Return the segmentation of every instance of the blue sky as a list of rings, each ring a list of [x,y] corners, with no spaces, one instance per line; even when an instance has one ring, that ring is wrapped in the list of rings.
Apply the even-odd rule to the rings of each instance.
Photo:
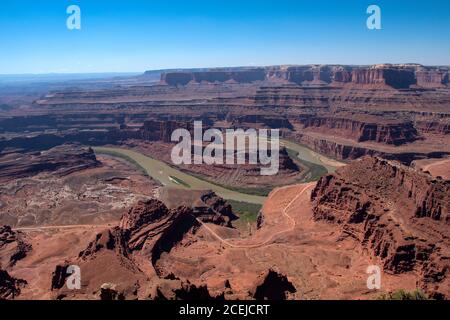
[[[430,65],[450,65],[450,0],[370,0],[299,0],[295,1],[211,0],[122,0],[0,0],[0,74],[35,73],[137,72],[152,69],[194,67],[324,63],[359,64],[415,62]],[[371,4],[380,5],[382,12],[382,30],[367,30],[366,25],[366,9]],[[82,30],[67,30],[66,25],[66,8],[73,3],[81,7]]]

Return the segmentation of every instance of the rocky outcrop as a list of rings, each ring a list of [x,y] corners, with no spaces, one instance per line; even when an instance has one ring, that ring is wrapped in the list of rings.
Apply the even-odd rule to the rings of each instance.
[[[2,155],[7,155],[19,152],[23,153],[28,152],[35,152],[48,150],[66,143],[71,144],[100,145],[113,144],[123,140],[135,138],[140,138],[140,132],[132,130],[132,131],[113,129],[115,130],[85,130],[81,131],[75,130],[70,130],[60,133],[36,133],[32,135],[27,135],[15,137],[8,139],[0,139],[0,151]]]
[[[186,207],[180,207],[169,210],[163,203],[158,200],[154,199],[139,202],[122,216],[119,226],[104,231],[98,234],[94,240],[90,243],[86,249],[80,252],[79,258],[84,259],[89,259],[104,250],[114,250],[119,256],[128,257],[136,252],[151,255],[153,264],[155,264],[163,252],[169,252],[174,245],[182,240],[184,234],[200,226],[196,218],[209,222],[220,224],[224,221],[228,222],[236,218],[231,210],[231,206],[213,193],[205,193],[201,198],[205,206],[211,206],[209,210],[194,209]]]
[[[447,74],[445,70],[435,69],[431,68],[421,67],[416,70],[415,74],[417,81],[417,85],[421,87],[428,88],[440,88],[445,86],[445,80]]]
[[[352,81],[352,72],[350,67],[349,67],[340,66],[335,68],[333,73],[332,80],[337,83],[348,83]]]
[[[445,135],[450,134],[450,119],[429,119],[431,120],[420,119],[415,122],[415,127],[422,133],[431,133],[441,135]]]
[[[214,192],[210,190],[188,190],[166,187],[159,190],[159,198],[168,207],[172,209],[176,209],[182,206],[193,210],[193,215],[203,222],[215,223],[214,224],[233,228],[232,223],[239,218],[233,211],[231,206],[227,201],[220,197]]]
[[[288,69],[288,79],[289,81],[297,84],[301,84],[305,82],[310,82],[314,80],[315,76],[314,72],[310,67],[306,66],[304,67],[293,67]]]
[[[184,234],[199,226],[199,224],[195,218],[192,209],[184,207],[176,209],[170,210],[161,202],[154,199],[146,201],[142,201],[128,211],[122,218],[119,225],[118,230],[126,243],[126,247],[129,252],[137,252],[151,257],[151,261],[157,272],[159,271],[156,265],[160,257],[163,252],[169,252],[177,243],[183,239]]]
[[[153,199],[146,201],[141,201],[124,214],[118,226],[100,232],[95,237],[77,256],[62,264],[56,266],[52,276],[52,283],[51,287],[57,296],[71,296],[79,294],[93,294],[98,298],[107,299],[118,299],[137,296],[137,284],[141,281],[145,281],[146,277],[136,261],[144,258],[146,270],[149,259],[157,274],[157,261],[162,252],[170,250],[192,226],[198,223],[192,215],[192,211],[187,209],[169,210],[158,200]],[[83,284],[83,290],[68,290],[64,285],[68,275],[67,268],[68,264],[80,266]],[[115,287],[101,288],[102,284],[110,282],[118,277],[123,279]]]
[[[134,207],[128,210],[122,217],[119,226],[120,230],[127,230],[131,232],[140,228],[146,225],[151,224],[155,222],[168,215],[169,212],[166,206],[161,202],[152,198],[151,200],[138,202]]]
[[[96,254],[104,250],[110,250],[116,252],[118,256],[123,257],[128,257],[129,252],[129,248],[127,247],[126,240],[127,240],[126,236],[119,227],[113,227],[115,228],[105,230],[102,232],[97,234],[95,240],[91,241],[85,249],[79,253],[79,258],[84,259],[82,260],[90,259],[96,256]]]
[[[415,75],[413,70],[409,69],[398,68],[390,66],[376,66],[369,68],[357,68],[352,71],[352,83],[356,84],[369,85],[386,85],[396,89],[406,89],[417,82]]]
[[[86,294],[86,288],[79,292],[66,290],[64,285],[68,276],[67,268],[70,263],[79,266],[83,275],[83,282],[88,284],[92,281],[94,286],[100,281],[108,284],[111,278],[110,274],[115,274],[119,277],[124,273],[128,274],[123,281],[114,286],[101,287],[100,293],[95,290],[94,294],[103,299],[125,299],[136,297],[141,282],[146,280],[142,267],[152,274],[156,283],[169,283],[171,295],[177,299],[190,299],[210,297],[206,287],[181,283],[178,277],[159,265],[159,260],[163,254],[168,253],[179,244],[192,236],[201,225],[201,221],[220,224],[227,223],[236,217],[232,213],[230,205],[213,193],[207,192],[202,195],[201,200],[205,206],[210,206],[210,210],[204,209],[200,210],[182,206],[175,209],[168,209],[161,201],[154,199],[139,202],[123,215],[118,226],[101,231],[95,237],[78,256],[57,266],[53,272],[51,288],[58,297],[77,294]],[[162,295],[162,291],[154,296],[163,299],[163,297],[169,298],[166,293]],[[103,277],[98,275],[104,266],[108,268]],[[93,272],[93,268],[98,268],[93,275],[85,276]],[[145,261],[143,267],[139,262]],[[94,280],[88,280],[93,276]]]
[[[197,202],[194,205],[194,214],[200,219],[204,222],[208,222],[213,223],[219,225],[224,225],[228,227],[232,227],[232,222],[238,219],[239,217],[233,213],[231,205],[227,203],[224,199],[218,196],[212,191],[207,191],[200,197],[201,203]]]
[[[119,292],[116,285],[112,283],[103,283],[100,289],[100,294],[99,296],[100,300],[105,300],[109,301],[114,300],[125,300],[125,296],[123,292]]]
[[[14,266],[18,261],[26,257],[30,250],[32,250],[32,246],[28,242],[25,237],[21,232],[13,231],[10,226],[0,226],[0,268],[5,268]]]
[[[14,299],[21,294],[21,290],[27,283],[25,280],[19,279],[12,277],[4,270],[0,269],[0,300],[7,300]]]
[[[259,275],[259,276],[256,282],[254,290],[251,294],[254,299],[259,300],[283,300],[287,299],[289,295],[296,292],[294,285],[288,280],[286,276],[270,268],[269,270]]]
[[[155,288],[155,292],[151,296],[152,299],[161,301],[166,300],[175,300],[198,301],[203,301],[214,300],[221,301],[225,300],[224,293],[216,295],[212,295],[209,291],[207,285],[198,285],[192,284],[188,281],[184,282],[179,280],[175,280],[173,281],[164,281],[159,285]]]
[[[426,174],[394,162],[372,157],[365,157],[339,170],[335,174],[326,176],[320,179],[312,193],[314,218],[336,224],[341,227],[342,237],[351,237],[367,248],[382,261],[385,270],[395,273],[411,272],[415,270],[420,270],[423,289],[448,295],[449,279],[448,259],[450,252],[450,240],[448,236],[450,229],[450,184],[442,180],[436,180]]]
[[[45,151],[37,152],[32,152],[17,154],[10,154],[0,158],[0,179],[7,180],[28,177],[43,172],[50,172],[58,176],[64,176],[74,172],[100,166],[100,164],[91,148],[87,148],[77,144],[64,144]]]

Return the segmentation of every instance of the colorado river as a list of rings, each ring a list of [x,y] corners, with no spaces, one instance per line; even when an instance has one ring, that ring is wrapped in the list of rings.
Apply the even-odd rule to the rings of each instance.
[[[336,169],[345,165],[346,164],[322,155],[306,147],[290,141],[285,140],[281,140],[279,145],[298,152],[298,158],[302,160],[310,162],[325,167],[329,173],[333,173]]]
[[[210,189],[223,198],[243,202],[258,204],[262,204],[266,198],[262,196],[250,195],[227,189],[188,174],[176,169],[161,161],[149,157],[138,152],[132,150],[114,147],[93,147],[95,152],[101,154],[107,154],[130,159],[143,168],[150,177],[158,181],[165,186],[186,189]],[[310,162],[324,166],[330,172],[334,171],[340,163],[334,160],[330,159],[318,154],[307,148],[294,143],[283,140],[281,144],[299,153],[299,158],[304,160]]]
[[[207,189],[212,190],[221,197],[225,199],[229,199],[242,202],[262,204],[266,197],[250,195],[230,190],[216,185],[200,179],[180,171],[170,166],[163,162],[154,159],[137,152],[128,149],[104,147],[94,147],[94,152],[101,154],[121,155],[129,158],[136,162],[146,171],[149,176],[158,181],[165,186],[186,189]],[[176,180],[178,179],[189,185],[189,188]]]

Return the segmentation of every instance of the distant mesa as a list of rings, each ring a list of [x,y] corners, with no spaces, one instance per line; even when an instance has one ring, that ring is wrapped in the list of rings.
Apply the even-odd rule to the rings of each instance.
[[[204,82],[208,83],[212,83],[216,82],[221,83],[228,81],[238,83],[248,83],[265,80],[266,74],[264,69],[260,68],[255,69],[234,71],[228,71],[210,70],[202,72],[176,72],[162,73],[161,77],[161,81],[170,85],[185,85],[191,82],[200,83]]]
[[[184,70],[161,72],[161,83],[173,86],[182,86],[192,83],[248,83],[265,81],[269,82],[290,83],[309,86],[314,85],[340,85],[347,84],[360,85],[377,88],[383,88],[406,89],[414,87],[433,88],[441,88],[448,84],[449,78],[449,69],[442,67],[426,67],[415,64],[403,64],[399,65],[381,64],[382,65],[364,66],[325,65],[281,66],[249,68],[220,69],[208,69],[200,71]]]

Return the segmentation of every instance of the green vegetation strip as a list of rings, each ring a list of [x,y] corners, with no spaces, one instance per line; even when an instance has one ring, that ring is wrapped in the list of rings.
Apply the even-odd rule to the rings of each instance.
[[[231,200],[226,201],[232,206],[233,212],[237,213],[238,214],[240,218],[239,220],[246,223],[249,222],[255,222],[262,207],[262,206],[263,205],[250,203]]]
[[[424,292],[423,292],[419,289],[409,292],[405,290],[401,289],[394,292],[380,295],[377,299],[380,300],[429,300],[429,299]]]
[[[270,186],[257,188],[241,187],[230,186],[228,185],[218,183],[214,181],[209,180],[208,178],[200,174],[196,173],[188,173],[195,177],[208,183],[234,191],[245,194],[249,195],[264,196],[264,197],[269,195],[268,194],[277,186]]]

